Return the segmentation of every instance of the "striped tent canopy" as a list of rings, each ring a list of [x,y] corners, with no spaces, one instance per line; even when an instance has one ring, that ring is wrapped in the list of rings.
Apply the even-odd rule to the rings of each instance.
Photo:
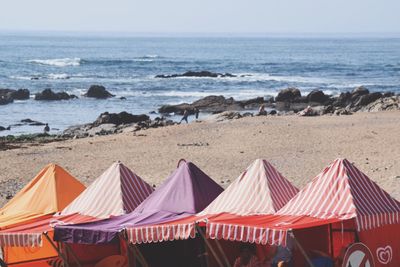
[[[119,162],[114,163],[101,175],[81,194],[62,211],[60,215],[70,215],[76,213],[101,219],[124,214],[131,212],[144,200],[153,192],[153,188],[142,179],[123,164]]]
[[[400,203],[392,197],[346,159],[338,159],[326,168],[280,210],[274,215],[268,215],[255,217],[231,218],[226,219],[219,217],[210,219],[207,225],[207,235],[213,239],[220,239],[267,244],[285,244],[286,237],[289,230],[306,228],[354,219],[358,231],[367,230],[389,224],[399,224]]]
[[[128,235],[130,242],[134,243],[151,242],[178,239],[186,239],[193,236],[193,232],[196,222],[203,221],[213,217],[227,218],[257,215],[273,214],[285,205],[299,190],[294,186],[267,161],[263,159],[257,159],[226,189],[209,205],[201,212],[196,215],[181,219],[167,224],[128,229]]]

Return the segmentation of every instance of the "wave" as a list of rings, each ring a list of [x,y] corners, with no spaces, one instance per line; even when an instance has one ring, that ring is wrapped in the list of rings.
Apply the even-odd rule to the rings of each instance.
[[[51,73],[47,75],[44,75],[36,74],[28,76],[24,76],[14,75],[8,77],[12,79],[23,80],[40,80],[44,79],[53,80],[61,80],[70,79],[71,77],[71,76],[65,73],[58,73],[60,74],[55,73]]]
[[[53,66],[60,67],[75,66],[79,66],[81,63],[81,59],[79,58],[60,58],[58,59],[36,59],[28,60],[29,63],[33,63],[36,64]]]

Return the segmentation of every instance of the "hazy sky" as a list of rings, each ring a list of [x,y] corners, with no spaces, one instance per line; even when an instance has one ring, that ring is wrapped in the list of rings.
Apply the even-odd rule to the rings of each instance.
[[[52,0],[1,0],[0,7],[0,30],[71,31],[139,32],[162,33],[278,33],[346,33],[351,32],[396,33],[400,32],[400,0],[195,0]]]

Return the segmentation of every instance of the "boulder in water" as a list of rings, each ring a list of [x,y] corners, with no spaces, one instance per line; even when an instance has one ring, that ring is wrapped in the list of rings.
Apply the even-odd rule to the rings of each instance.
[[[114,95],[107,91],[105,87],[100,85],[92,85],[84,95],[84,96],[92,98],[103,99],[114,97]]]
[[[281,90],[275,98],[275,101],[278,102],[292,102],[296,100],[297,99],[301,98],[301,93],[299,89],[295,88],[288,88]]]
[[[70,96],[68,93],[64,92],[54,92],[50,89],[46,89],[41,92],[36,94],[35,96],[35,100],[47,100],[51,101],[58,100],[68,100],[72,98],[74,98],[74,96]]]
[[[150,117],[144,114],[138,115],[134,115],[126,112],[116,113],[110,113],[106,112],[104,113],[103,113],[93,122],[92,126],[97,126],[103,124],[112,124],[116,125],[127,124],[136,123],[146,121],[150,119]]]

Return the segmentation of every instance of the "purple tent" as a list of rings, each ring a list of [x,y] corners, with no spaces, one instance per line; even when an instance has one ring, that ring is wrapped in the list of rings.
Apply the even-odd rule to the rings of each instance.
[[[95,222],[70,225],[61,225],[55,227],[54,240],[68,243],[97,244],[107,243],[118,240],[118,233],[128,227],[150,225],[158,224],[178,219],[198,213],[214,200],[223,190],[220,186],[191,162],[181,161],[178,167],[157,190],[156,190],[131,213]]]

